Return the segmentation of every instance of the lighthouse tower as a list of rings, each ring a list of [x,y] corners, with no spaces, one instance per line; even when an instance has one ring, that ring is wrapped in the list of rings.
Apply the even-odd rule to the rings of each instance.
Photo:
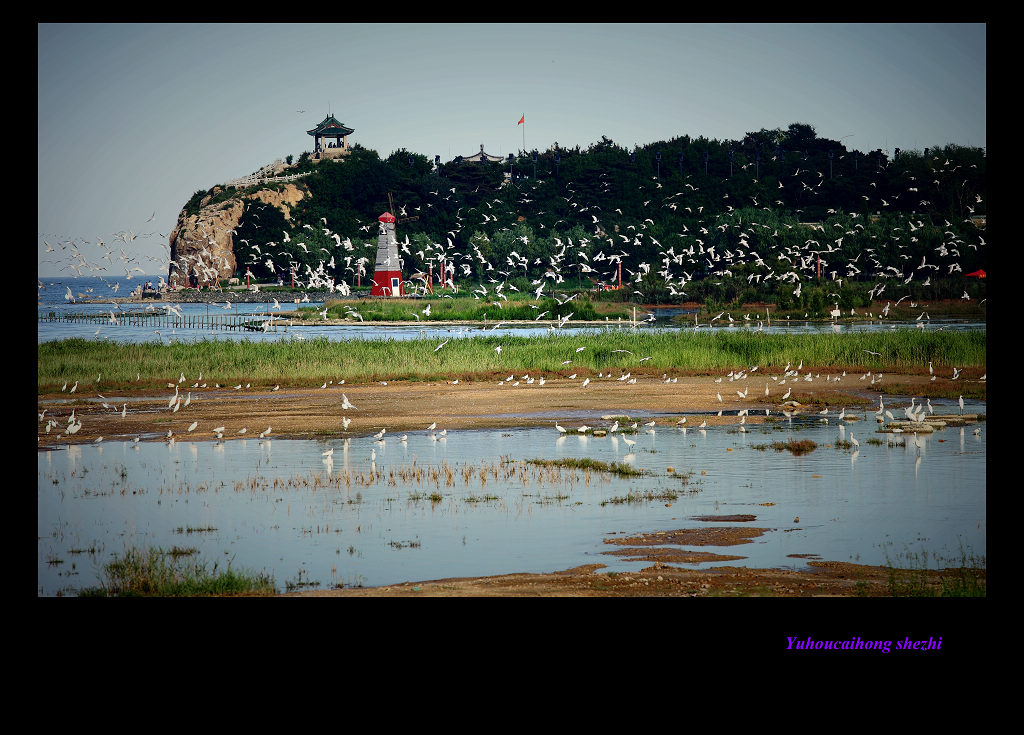
[[[395,234],[395,217],[390,212],[386,212],[379,217],[379,231],[378,244],[371,296],[387,297],[404,295],[401,268],[402,262],[399,256],[397,240]]]

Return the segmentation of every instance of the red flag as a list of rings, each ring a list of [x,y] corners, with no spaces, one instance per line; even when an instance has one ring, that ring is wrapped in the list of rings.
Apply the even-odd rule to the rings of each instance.
[[[517,125],[520,124],[524,124],[525,120],[525,113],[518,122]]]

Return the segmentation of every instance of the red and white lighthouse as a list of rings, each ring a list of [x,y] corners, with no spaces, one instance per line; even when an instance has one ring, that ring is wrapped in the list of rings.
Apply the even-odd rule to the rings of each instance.
[[[399,253],[395,230],[396,218],[390,212],[386,212],[379,217],[379,231],[378,244],[371,296],[387,297],[404,295],[401,268],[402,264]]]

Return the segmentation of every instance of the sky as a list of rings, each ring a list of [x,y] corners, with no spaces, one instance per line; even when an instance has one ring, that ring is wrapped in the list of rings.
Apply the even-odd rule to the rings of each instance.
[[[606,136],[626,149],[683,135],[733,141],[751,132],[807,122],[821,136],[860,150],[917,150],[950,144],[986,147],[986,24],[385,24],[79,23],[38,24],[38,276],[73,276],[59,243],[73,240],[88,257],[98,238],[137,259],[147,274],[166,273],[168,237],[184,204],[195,192],[253,172],[265,164],[313,149],[313,138],[305,133],[330,113],[355,131],[348,139],[385,156],[401,148],[445,161],[483,149],[496,156],[553,146],[585,148]],[[114,237],[128,230],[137,235],[128,244]],[[102,260],[111,276],[125,273]]]

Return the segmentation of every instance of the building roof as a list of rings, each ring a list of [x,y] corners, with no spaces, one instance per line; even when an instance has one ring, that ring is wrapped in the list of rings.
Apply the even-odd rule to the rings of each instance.
[[[351,134],[355,131],[340,122],[332,115],[329,115],[314,128],[306,133],[312,136],[326,136],[335,135],[346,136]]]
[[[470,156],[463,157],[463,160],[468,161],[484,161],[499,162],[505,160],[501,157],[485,153],[483,144],[481,144],[479,152]]]

